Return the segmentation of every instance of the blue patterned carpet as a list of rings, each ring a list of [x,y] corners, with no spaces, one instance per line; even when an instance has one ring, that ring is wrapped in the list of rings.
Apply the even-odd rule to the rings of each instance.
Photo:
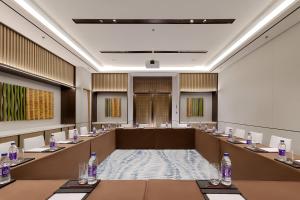
[[[210,171],[214,168],[195,150],[116,150],[105,160],[98,166],[98,172],[97,170],[98,179],[107,180],[135,180],[158,179],[170,179],[183,180],[208,179]]]

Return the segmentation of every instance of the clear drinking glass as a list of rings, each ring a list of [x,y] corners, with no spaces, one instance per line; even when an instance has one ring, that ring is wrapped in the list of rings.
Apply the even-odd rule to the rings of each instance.
[[[293,164],[294,160],[294,151],[292,150],[288,153],[287,154],[287,158],[286,162],[290,164]]]
[[[24,159],[24,149],[20,147],[18,148],[17,161],[18,162],[22,162]]]
[[[87,168],[87,163],[83,163],[85,162],[79,164],[79,175],[78,180],[79,184],[86,184],[87,182],[87,172],[88,166]]]
[[[209,178],[210,178],[209,182],[213,185],[215,185],[215,186],[220,184],[221,178],[220,169],[220,165],[217,163],[212,163],[211,166],[212,166],[209,172]]]

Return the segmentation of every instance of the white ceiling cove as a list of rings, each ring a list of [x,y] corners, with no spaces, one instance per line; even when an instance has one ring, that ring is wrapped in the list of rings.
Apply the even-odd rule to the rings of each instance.
[[[99,62],[102,66],[135,68],[136,67],[145,68],[145,61],[151,59],[160,60],[160,67],[175,67],[186,68],[198,66],[205,66],[244,30],[268,8],[278,2],[278,0],[186,0],[93,0],[32,0],[39,7],[79,44],[87,50],[89,54]],[[183,25],[171,24],[130,24],[76,24],[71,20],[74,18],[131,19],[194,19],[198,18],[203,19],[236,19],[233,24],[189,24]],[[145,50],[168,50],[172,51],[181,50],[208,50],[207,54],[102,54],[98,51],[142,51]]]

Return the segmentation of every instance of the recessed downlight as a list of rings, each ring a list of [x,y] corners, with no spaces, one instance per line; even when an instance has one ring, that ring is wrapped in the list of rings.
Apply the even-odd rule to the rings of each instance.
[[[194,20],[192,19],[190,19],[190,23],[194,23]]]

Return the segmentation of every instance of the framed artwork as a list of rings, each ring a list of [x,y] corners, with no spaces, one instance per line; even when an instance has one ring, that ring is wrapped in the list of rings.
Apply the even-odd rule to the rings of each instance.
[[[105,98],[105,117],[121,117],[121,98]]]
[[[0,121],[11,121],[30,120],[34,120],[53,119],[54,115],[54,99],[53,92],[39,90],[28,88],[22,86],[14,85],[6,83],[0,83]]]
[[[187,101],[187,110],[186,108],[187,113],[187,117],[202,117],[203,115],[204,106],[203,103],[203,98],[187,98],[186,103]]]

